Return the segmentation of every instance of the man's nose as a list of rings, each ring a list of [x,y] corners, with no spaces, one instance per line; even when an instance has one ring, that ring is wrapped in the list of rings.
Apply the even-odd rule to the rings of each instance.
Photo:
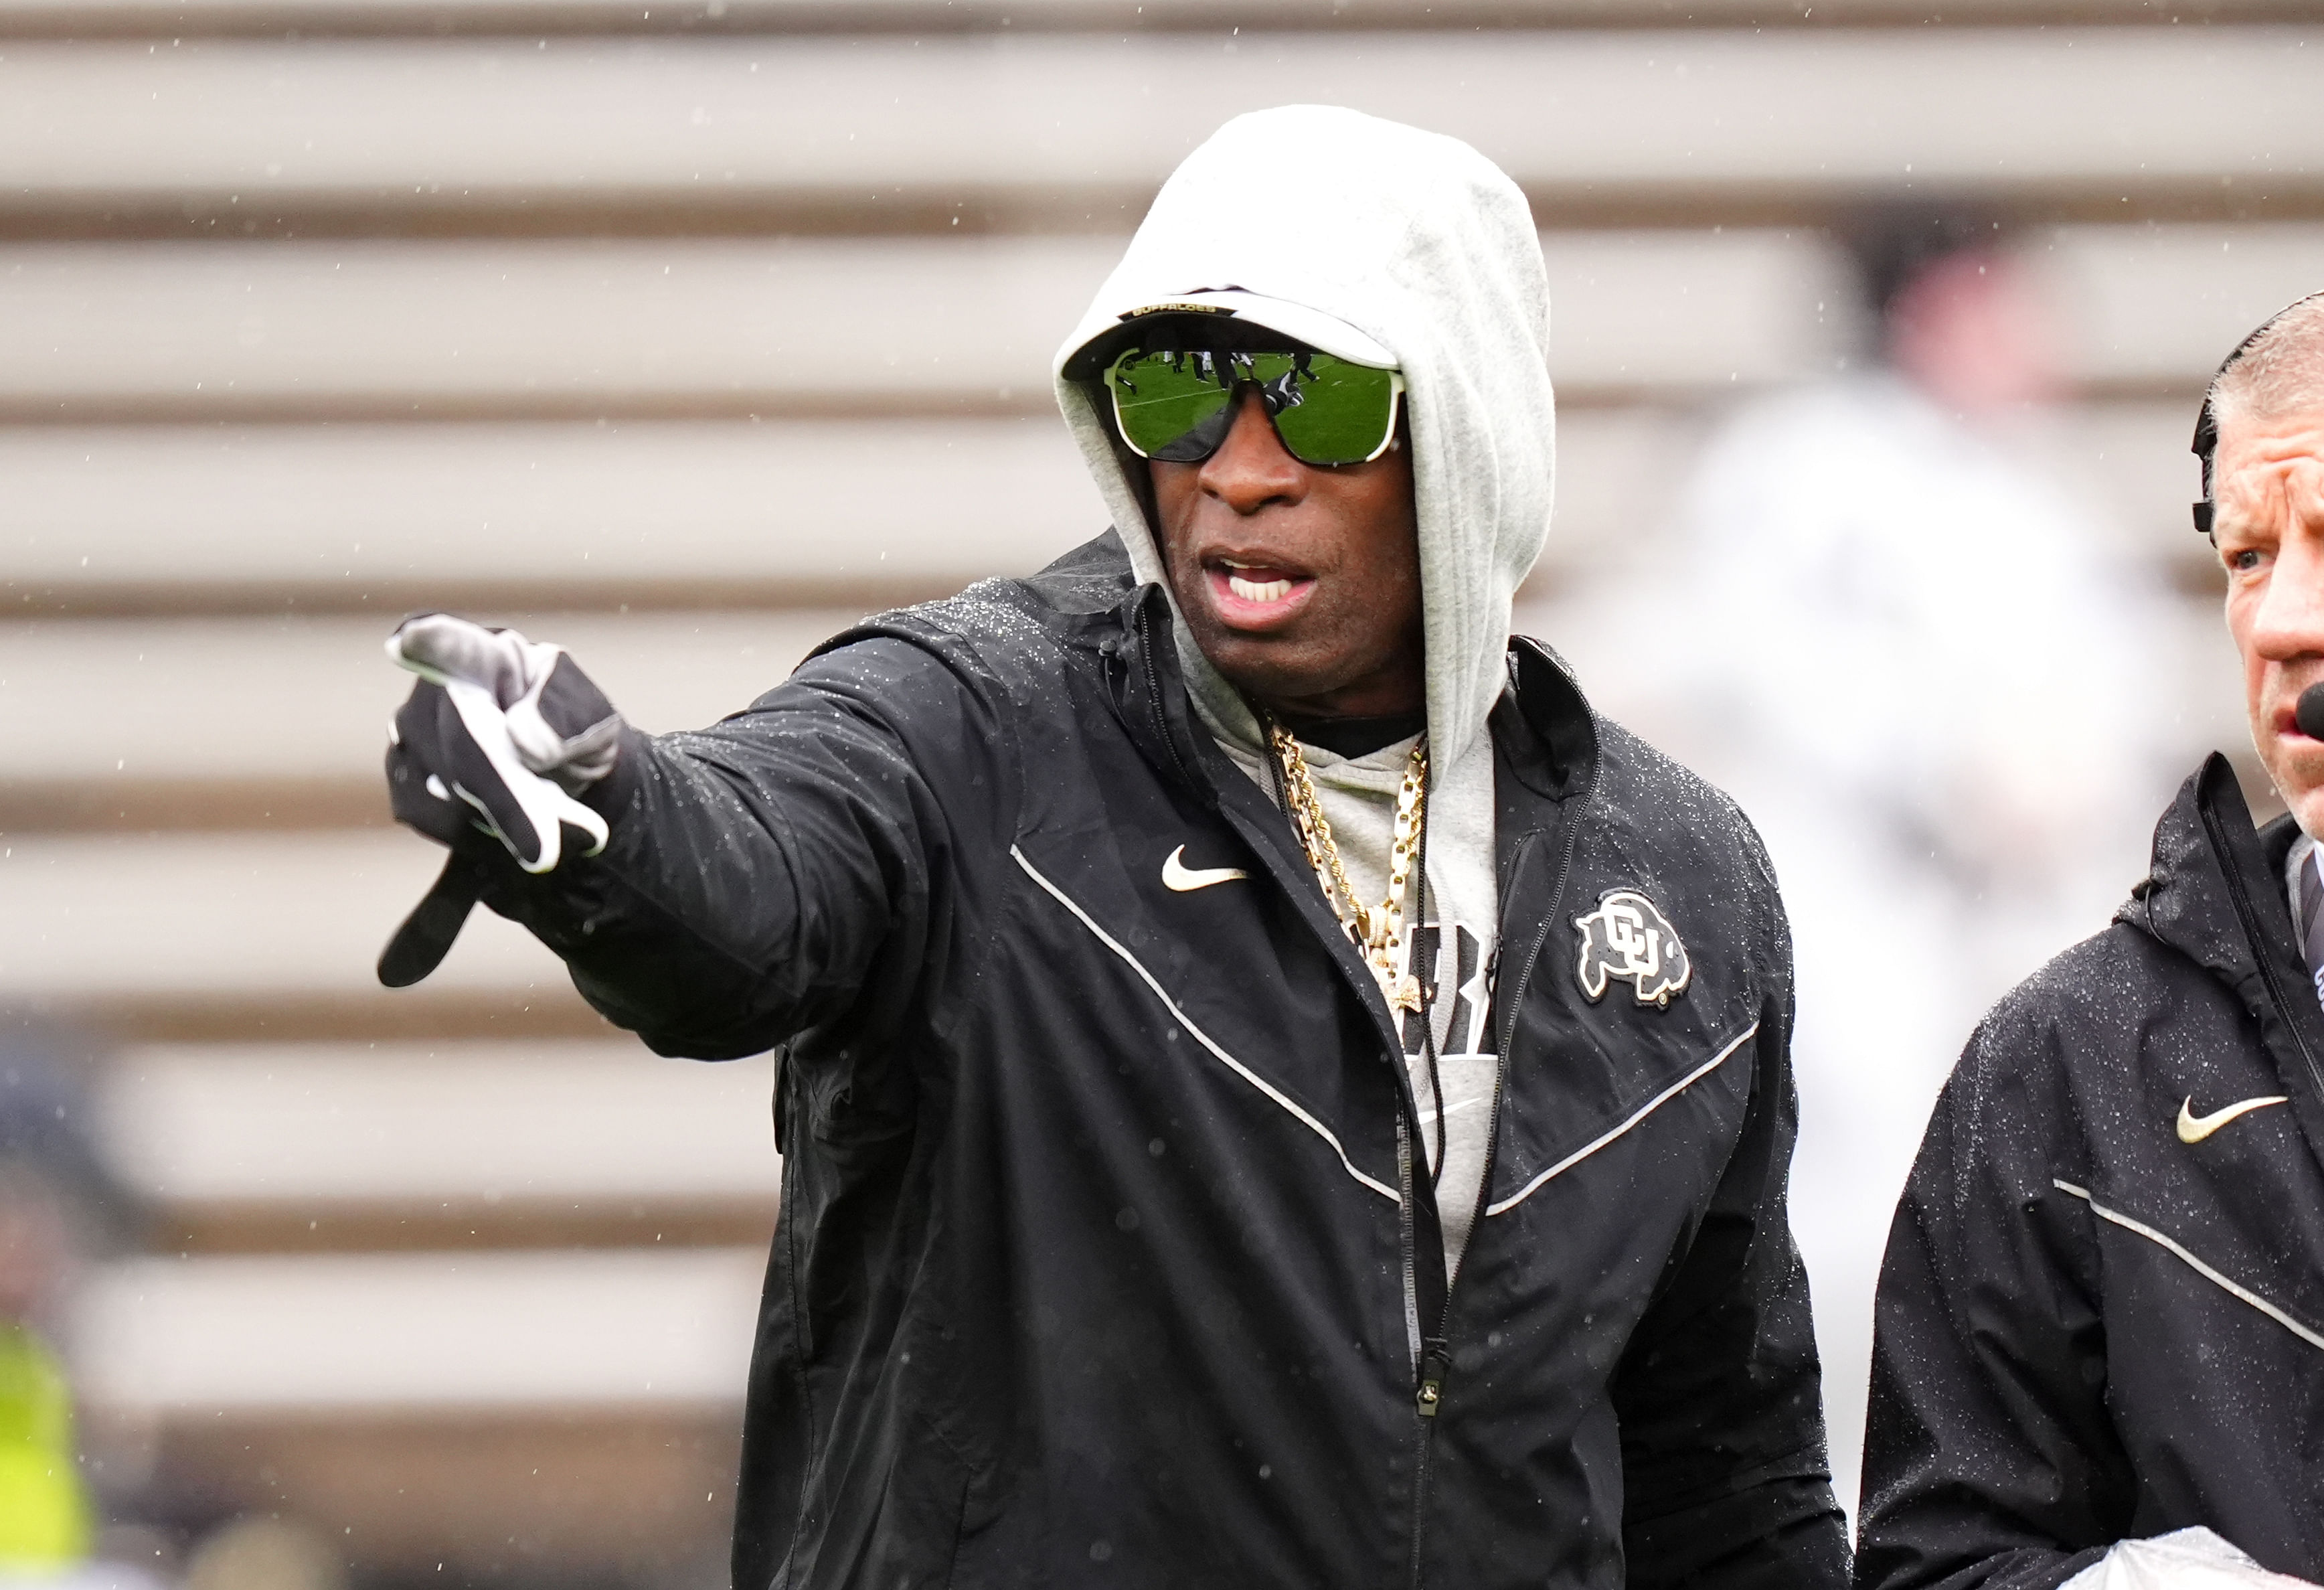
[[[2251,630],[2254,649],[2271,661],[2286,661],[2297,657],[2324,654],[2324,536],[2311,531],[2287,535],[2279,549]]]
[[[1307,483],[1306,470],[1283,446],[1259,391],[1246,387],[1236,395],[1237,411],[1228,433],[1219,448],[1204,462],[1199,482],[1202,489],[1240,514],[1250,514],[1271,504],[1294,504],[1304,496]]]

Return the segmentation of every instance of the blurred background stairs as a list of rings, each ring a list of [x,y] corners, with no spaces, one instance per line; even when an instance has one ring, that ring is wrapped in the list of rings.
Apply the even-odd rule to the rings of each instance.
[[[1526,624],[1545,635],[1593,566],[1652,557],[1678,458],[1735,395],[1834,371],[1863,346],[1858,290],[1825,226],[1867,199],[1973,198],[2017,217],[2062,328],[2074,398],[2047,444],[2194,605],[2216,600],[2215,576],[2186,524],[2193,400],[2216,358],[2271,309],[2324,281],[2324,21],[2314,0],[0,0],[0,1002],[97,1035],[91,1125],[150,1215],[141,1248],[100,1263],[79,1292],[70,1347],[117,1549],[173,1575],[228,1520],[279,1517],[334,1547],[361,1585],[709,1586],[722,1578],[741,1391],[777,1184],[766,1060],[706,1068],[655,1058],[586,1009],[547,953],[482,913],[436,978],[399,994],[374,985],[373,957],[438,859],[388,822],[376,765],[405,684],[378,647],[404,610],[446,606],[567,643],[637,724],[676,729],[739,708],[855,614],[1039,566],[1104,523],[1053,409],[1047,364],[1169,168],[1228,115],[1290,100],[1346,103],[1470,139],[1532,198],[1552,273],[1563,473],[1554,549],[1526,594]]]

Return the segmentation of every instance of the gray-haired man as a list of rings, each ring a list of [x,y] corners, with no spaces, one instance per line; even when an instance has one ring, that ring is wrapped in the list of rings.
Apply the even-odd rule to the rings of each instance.
[[[2302,713],[2302,695],[2324,684],[2324,294],[2282,310],[2231,355],[2210,386],[2196,436],[2207,490],[2195,521],[2213,539],[2227,578],[2227,622],[2242,657],[2253,741],[2291,812],[2256,832],[2225,758],[2212,755],[2158,825],[2151,872],[2107,930],[2066,952],[2001,1003],[1978,1031],[1937,1108],[1892,1233],[1880,1287],[1857,1583],[1886,1590],[1974,1585],[2033,1590],[2063,1584],[2118,1543],[2204,1526],[2275,1572],[2324,1578],[2324,901],[2311,837],[2324,829],[2324,692]]]

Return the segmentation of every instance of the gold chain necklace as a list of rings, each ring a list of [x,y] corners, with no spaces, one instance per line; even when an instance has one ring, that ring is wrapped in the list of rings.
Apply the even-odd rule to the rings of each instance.
[[[1285,779],[1286,799],[1304,850],[1333,914],[1364,957],[1391,1010],[1421,1010],[1419,980],[1397,966],[1403,941],[1405,893],[1424,823],[1429,763],[1425,735],[1414,744],[1397,794],[1387,898],[1376,908],[1358,903],[1296,738],[1270,716],[1265,720],[1266,732]]]

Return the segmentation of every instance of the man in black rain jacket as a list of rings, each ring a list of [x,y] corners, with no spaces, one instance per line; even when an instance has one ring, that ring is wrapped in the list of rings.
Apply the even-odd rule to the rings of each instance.
[[[390,757],[401,815],[456,846],[444,883],[387,959],[395,981],[423,974],[471,894],[524,923],[567,959],[583,994],[661,1052],[715,1058],[779,1049],[783,1195],[751,1378],[734,1559],[738,1586],[1703,1586],[1838,1590],[1846,1552],[1828,1482],[1807,1290],[1784,1213],[1794,1119],[1788,934],[1762,849],[1729,801],[1592,712],[1552,655],[1508,633],[1508,599],[1546,528],[1549,441],[1542,266],[1523,198],[1462,145],[1312,106],[1242,118],[1181,169],[1066,354],[1062,393],[1127,535],[1106,534],[1039,574],[865,622],[744,712],[707,731],[650,738],[627,728],[556,649],[434,617],[399,631],[397,656],[426,672]],[[1210,436],[1127,461],[1087,367],[1164,345],[1138,396],[1188,367],[1240,373]],[[1426,786],[1408,933],[1356,943],[1283,804],[1301,779],[1340,835],[1356,899],[1377,897],[1406,781]],[[1385,695],[1300,688],[1298,645],[1341,643],[1301,612],[1386,636]],[[1369,460],[1306,466],[1286,449],[1343,448],[1351,427],[1302,429],[1340,401],[1372,429]],[[1366,554],[1319,504],[1363,502],[1388,538]],[[1298,733],[1262,768],[1248,732],[1265,701]]]
[[[2324,695],[2304,714],[2301,696],[2324,679],[2324,299],[2312,299],[2272,319],[2219,373],[2197,433],[2208,496],[2196,509],[2228,573],[2227,618],[2244,661],[2255,744],[2292,811],[2257,832],[2227,761],[2216,755],[2190,781],[2156,830],[2151,872],[2107,931],[2067,952],[2002,1002],[1976,1034],[1941,1099],[1895,1220],[1880,1282],[1857,1582],[1867,1590],[2049,1590],[2123,1543],[2201,1526],[2275,1573],[2324,1579],[2324,898],[2307,836],[2324,827]]]

